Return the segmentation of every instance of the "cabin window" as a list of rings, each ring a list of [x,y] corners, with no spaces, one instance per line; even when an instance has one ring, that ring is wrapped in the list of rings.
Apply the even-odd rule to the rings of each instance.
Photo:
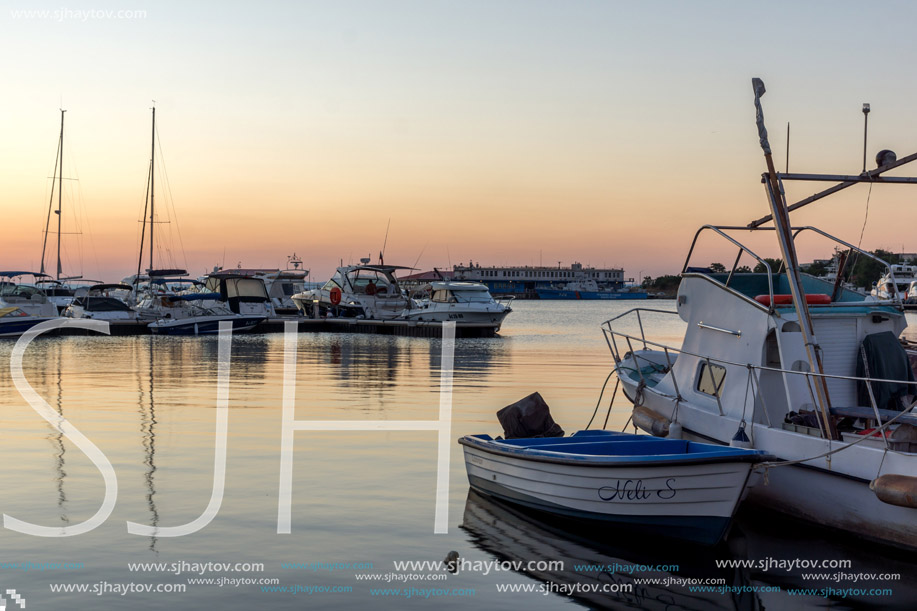
[[[725,367],[704,362],[701,365],[698,378],[697,389],[699,392],[713,396],[721,396],[722,388],[726,373]]]

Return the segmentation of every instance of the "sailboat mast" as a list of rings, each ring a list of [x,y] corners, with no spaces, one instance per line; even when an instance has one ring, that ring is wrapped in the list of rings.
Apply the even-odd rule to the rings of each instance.
[[[154,263],[154,193],[155,169],[155,105],[152,109],[152,136],[151,153],[150,176],[150,265],[149,270],[154,269],[153,263]]]
[[[56,212],[58,219],[57,246],[57,259],[56,280],[60,281],[61,269],[61,242],[62,212],[62,187],[63,165],[63,146],[64,124],[64,118],[66,110],[61,109],[61,127],[59,143],[59,151],[58,196],[58,208]]]

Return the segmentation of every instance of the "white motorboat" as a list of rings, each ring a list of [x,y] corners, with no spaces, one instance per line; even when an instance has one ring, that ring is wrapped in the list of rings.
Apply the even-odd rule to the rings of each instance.
[[[466,323],[495,324],[498,331],[503,321],[512,310],[511,306],[512,298],[499,302],[492,297],[486,285],[480,283],[453,281],[437,281],[430,284],[425,298],[413,300],[413,307],[403,312],[403,318],[407,320],[444,322],[452,321]]]
[[[274,305],[267,292],[265,281],[259,277],[236,274],[234,270],[213,273],[206,278],[204,285],[206,291],[215,295],[219,295],[218,301],[226,305],[232,313],[248,316],[259,316],[263,319],[276,316]],[[216,303],[208,303],[205,305],[216,306]]]
[[[0,306],[0,338],[18,337],[36,325],[44,321],[53,320],[56,316],[50,317],[30,315],[19,307],[11,306]]]
[[[400,318],[405,310],[410,308],[411,302],[403,293],[394,273],[399,270],[412,269],[407,267],[379,264],[370,266],[368,258],[363,258],[360,265],[339,267],[333,277],[320,288],[297,294],[291,298],[304,315],[312,318],[315,314],[315,306],[319,309],[318,315],[351,318],[360,318],[380,320]]]
[[[760,102],[764,84],[755,79],[759,134],[768,169],[763,176],[772,214],[743,227],[705,226],[699,230],[685,263],[677,297],[677,313],[636,308],[603,324],[624,394],[634,403],[633,424],[651,433],[726,444],[739,443],[767,451],[783,462],[768,469],[767,482],[752,489],[748,499],[779,511],[863,537],[911,549],[917,548],[917,421],[912,401],[917,393],[909,361],[897,338],[907,324],[900,299],[868,297],[800,272],[795,247],[800,236],[819,235],[862,257],[878,258],[816,228],[790,226],[789,211],[859,182],[906,182],[915,180],[881,176],[886,171],[917,158],[915,154],[898,161],[886,150],[877,157],[878,168],[852,176],[777,173],[770,153]],[[694,247],[701,233],[721,238],[739,251],[731,272],[712,273],[690,265]],[[739,239],[750,230],[775,232],[787,271],[779,273]],[[787,207],[782,182],[790,180],[837,180],[842,183]],[[664,316],[678,316],[688,325],[681,347],[654,342],[653,322]],[[749,257],[765,265],[766,273],[736,273],[741,257]]]
[[[20,309],[29,316],[51,318],[58,316],[58,309],[48,298],[44,291],[37,285],[37,281],[46,278],[46,274],[24,271],[0,271],[0,308],[16,307]],[[31,277],[35,280],[31,283],[21,281],[26,277]]]
[[[287,267],[283,270],[272,271],[261,276],[278,315],[297,315],[299,311],[292,297],[304,291],[306,280],[310,270],[304,269],[302,259],[294,253],[288,257]]]
[[[300,313],[293,299],[294,296],[306,290],[306,280],[310,271],[302,268],[302,260],[295,253],[288,258],[288,265],[286,269],[246,268],[224,269],[216,267],[210,277],[221,274],[255,278],[262,282],[272,305],[273,309],[271,316],[278,315],[283,316],[296,315]]]
[[[70,318],[84,318],[109,321],[131,321],[139,319],[137,312],[127,304],[127,299],[133,287],[126,284],[97,284],[86,290],[85,294],[74,297],[72,301],[62,313],[62,316]]]
[[[212,278],[210,289],[199,281],[186,278],[187,271],[173,270],[151,270],[145,280],[139,279],[136,285],[140,293],[135,306],[139,319],[151,321],[147,325],[154,334],[197,335],[217,333],[220,321],[232,322],[235,331],[248,330],[258,325],[269,316],[270,303],[260,281],[252,278]],[[260,294],[248,294],[253,287],[260,289]]]
[[[912,281],[909,286],[907,293],[907,298],[906,303],[913,305],[913,304],[917,304],[917,281]]]
[[[148,327],[153,334],[166,335],[210,335],[218,333],[220,323],[230,322],[234,332],[251,330],[266,319],[262,316],[250,316],[220,312],[216,312],[212,308],[196,310],[193,315],[185,318],[165,318],[149,323]]]
[[[910,290],[912,285],[917,279],[917,266],[913,265],[897,264],[893,264],[888,266],[886,273],[878,280],[871,291],[871,295],[879,299],[897,299],[903,301],[908,299]]]

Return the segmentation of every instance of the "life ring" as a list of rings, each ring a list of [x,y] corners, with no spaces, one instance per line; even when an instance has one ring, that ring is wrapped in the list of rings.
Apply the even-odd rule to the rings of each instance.
[[[376,294],[376,285],[371,282],[365,286],[365,294],[369,296],[372,296]]]
[[[330,300],[333,305],[337,305],[340,304],[342,297],[342,293],[340,287],[333,287],[330,292]]]
[[[806,303],[812,305],[825,305],[831,303],[831,297],[826,294],[806,294]],[[792,304],[792,296],[788,294],[774,294],[774,305],[788,305]],[[759,295],[754,298],[757,302],[765,306],[771,306],[770,295]]]

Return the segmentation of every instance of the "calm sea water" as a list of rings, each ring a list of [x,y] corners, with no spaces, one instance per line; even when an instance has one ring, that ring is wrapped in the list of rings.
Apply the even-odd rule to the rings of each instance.
[[[197,534],[173,538],[128,535],[126,521],[169,527],[194,521],[209,503],[213,474],[217,338],[69,337],[36,340],[25,355],[24,372],[37,393],[106,453],[118,476],[118,502],[109,520],[90,533],[66,538],[40,538],[0,529],[0,592],[13,588],[34,609],[146,609],[359,608],[531,608],[587,607],[654,608],[816,608],[829,602],[822,596],[789,597],[785,592],[750,592],[751,588],[821,587],[839,584],[801,581],[799,570],[716,569],[716,559],[850,559],[850,572],[900,572],[905,580],[915,576],[915,565],[890,552],[768,515],[745,514],[727,544],[711,550],[652,540],[631,541],[622,532],[598,533],[518,511],[469,493],[459,444],[451,442],[449,533],[433,535],[437,444],[435,432],[296,432],[291,534],[277,534],[283,359],[283,334],[243,335],[233,340],[226,490],[218,516]],[[474,433],[500,434],[496,410],[536,390],[546,398],[558,423],[570,433],[586,426],[612,362],[599,323],[633,307],[635,303],[517,302],[499,338],[456,341],[452,438]],[[297,420],[430,420],[438,417],[440,346],[439,340],[339,334],[303,334],[298,339]],[[86,456],[38,416],[14,388],[8,366],[0,369],[0,484],[3,514],[45,526],[76,525],[97,512],[104,490],[101,475]],[[634,578],[721,578],[728,587],[747,590],[697,593],[680,586],[635,584]],[[442,561],[451,550],[474,565],[454,575],[422,568],[396,570],[395,561]],[[864,600],[879,608],[909,608],[914,602],[902,582],[886,582],[895,595]],[[655,339],[676,343],[685,326],[677,317],[659,317]],[[532,566],[527,570],[494,570],[493,562],[562,561],[563,567]],[[620,429],[630,412],[620,393],[607,426]],[[624,585],[635,586],[631,592],[590,593],[584,590]],[[0,359],[7,364],[14,342],[2,341]],[[673,301],[654,301],[639,305],[674,310]],[[139,588],[173,589],[177,583],[185,592],[140,592]],[[609,388],[596,421],[605,421]],[[616,565],[626,568],[588,569],[578,565]],[[61,588],[86,588],[88,592],[53,592]],[[506,587],[542,590],[506,593]],[[850,603],[834,595],[834,608]]]

